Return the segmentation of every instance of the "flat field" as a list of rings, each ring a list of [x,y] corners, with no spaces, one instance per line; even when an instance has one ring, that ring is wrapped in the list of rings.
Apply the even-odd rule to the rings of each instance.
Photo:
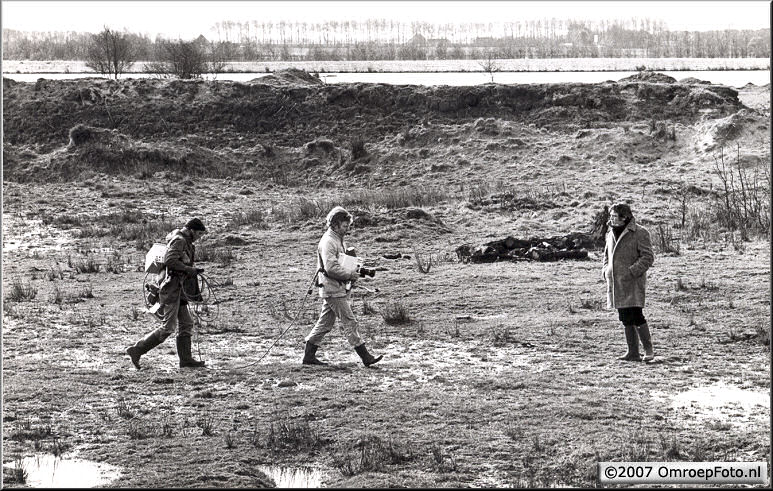
[[[722,222],[723,163],[755,184],[750,192],[770,193],[769,87],[740,89],[643,79],[596,86],[445,88],[324,87],[291,74],[250,84],[88,80],[6,85],[3,202],[3,463],[38,452],[70,455],[119,467],[120,475],[109,487],[240,487],[273,485],[260,466],[311,467],[320,471],[325,487],[595,486],[598,461],[767,461],[770,468],[770,240],[761,225],[748,224],[744,232]],[[461,262],[456,248],[504,238],[550,237],[589,231],[597,212],[616,201],[629,201],[639,222],[654,234],[656,259],[648,277],[647,315],[657,356],[651,364],[623,362],[624,336],[615,312],[606,309],[600,250],[590,249],[588,260]],[[173,338],[142,357],[143,370],[135,370],[123,350],[157,325],[143,304],[144,258],[150,245],[194,215],[212,231],[197,244],[197,257],[212,287],[209,318],[198,327],[193,354],[207,362],[206,369],[179,369]],[[385,359],[365,369],[336,326],[318,352],[330,367],[301,366],[304,339],[317,315],[321,300],[307,293],[328,208],[340,202],[357,216],[348,241],[377,273],[354,290],[353,307],[369,350]],[[5,468],[2,482],[20,486],[15,473]],[[769,200],[750,218],[769,218]]]
[[[496,59],[496,65],[500,71],[634,71],[643,66],[655,70],[769,70],[771,61],[767,58],[558,58],[554,59]],[[290,68],[295,68],[311,72],[444,72],[483,71],[481,64],[484,60],[374,60],[372,61],[275,61],[231,62],[226,65],[225,71],[250,73],[267,71],[274,72]],[[3,72],[10,73],[86,73],[91,71],[83,61],[71,60],[3,60]],[[145,61],[137,61],[129,71],[133,73],[142,72]]]

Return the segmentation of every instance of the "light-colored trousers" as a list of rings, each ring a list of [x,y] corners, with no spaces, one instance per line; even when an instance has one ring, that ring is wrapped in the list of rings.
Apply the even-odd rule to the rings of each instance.
[[[358,331],[358,325],[351,308],[350,300],[351,300],[350,294],[345,297],[323,298],[322,310],[316,323],[309,334],[305,337],[305,341],[310,343],[316,346],[320,346],[325,335],[331,331],[337,318],[341,320],[342,328],[349,344],[354,348],[364,343]]]

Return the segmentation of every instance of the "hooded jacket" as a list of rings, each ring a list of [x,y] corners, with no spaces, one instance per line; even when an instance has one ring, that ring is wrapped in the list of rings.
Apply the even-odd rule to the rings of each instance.
[[[636,224],[633,217],[617,239],[611,227],[607,232],[603,258],[602,275],[607,283],[607,307],[617,309],[635,307],[645,307],[646,271],[654,264],[654,257],[649,232],[643,227]]]

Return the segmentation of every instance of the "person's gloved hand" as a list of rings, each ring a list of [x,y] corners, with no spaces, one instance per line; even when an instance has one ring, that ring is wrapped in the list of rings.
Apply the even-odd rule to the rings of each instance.
[[[195,274],[200,274],[204,272],[204,268],[195,268]]]

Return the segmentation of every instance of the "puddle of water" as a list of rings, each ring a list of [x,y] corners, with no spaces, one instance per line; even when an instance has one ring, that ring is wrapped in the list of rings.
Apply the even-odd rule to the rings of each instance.
[[[769,392],[748,390],[720,383],[714,385],[698,387],[673,395],[662,392],[655,392],[651,395],[658,400],[666,401],[670,399],[672,409],[696,412],[695,416],[703,420],[708,419],[725,419],[730,412],[734,412],[743,417],[751,417],[755,414],[769,413],[770,403],[770,396]]]
[[[317,488],[321,487],[322,474],[321,470],[310,467],[292,467],[273,465],[265,465],[257,467],[275,482],[277,488]]]
[[[3,218],[3,242],[2,246],[3,252],[9,252],[24,249],[32,250],[36,249],[42,252],[48,250],[61,250],[67,245],[73,242],[73,239],[64,231],[46,227],[42,224],[42,220],[27,219],[21,222],[13,217],[4,215]]]
[[[699,387],[676,395],[673,400],[674,407],[686,407],[695,405],[710,409],[737,405],[748,411],[755,406],[770,407],[770,397],[769,393],[746,390],[723,384],[717,384],[710,386]]]
[[[80,459],[65,459],[49,454],[34,455],[22,458],[22,466],[27,472],[26,485],[30,487],[55,488],[86,488],[107,485],[122,474],[119,468],[111,465]],[[15,468],[16,462],[5,465],[11,468]]]

